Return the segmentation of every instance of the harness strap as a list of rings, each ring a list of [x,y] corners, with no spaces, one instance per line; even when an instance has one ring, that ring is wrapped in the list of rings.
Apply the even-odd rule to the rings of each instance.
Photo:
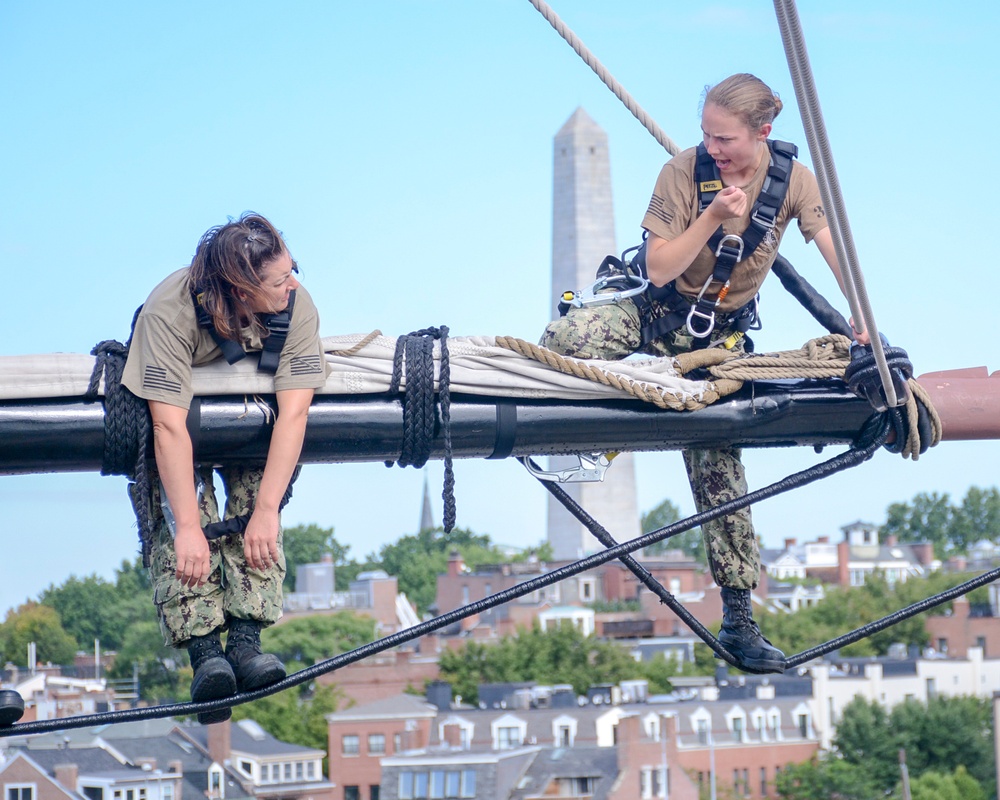
[[[280,354],[288,335],[290,328],[295,299],[295,290],[291,290],[289,297],[288,304],[284,310],[278,313],[267,315],[262,319],[269,333],[263,341],[258,367],[259,370],[274,375],[277,371],[280,359]]]
[[[203,294],[192,292],[192,297],[194,304],[196,316],[199,327],[206,329],[220,349],[226,361],[231,365],[246,357],[246,353],[239,343],[222,337],[216,329],[212,319],[202,303]]]
[[[280,360],[280,354],[289,333],[296,292],[291,290],[287,307],[279,313],[262,315],[261,319],[269,334],[264,338],[257,370],[271,374],[276,373]],[[213,320],[201,302],[202,294],[191,292],[199,327],[207,330],[214,341],[219,347],[226,361],[231,365],[245,358],[247,354],[239,343],[222,337],[215,328]]]
[[[717,255],[712,274],[693,303],[676,290],[675,281],[661,287],[650,286],[639,307],[647,311],[651,299],[669,308],[667,314],[643,326],[641,333],[643,346],[686,324],[704,344],[715,325],[715,310],[726,292],[733,270],[738,263],[751,255],[774,227],[788,189],[794,159],[797,155],[797,148],[794,144],[768,139],[770,162],[761,191],[751,210],[749,227],[739,236],[725,234],[721,226],[710,237],[707,244]],[[699,200],[699,214],[704,212],[723,186],[718,166],[701,143],[696,150],[694,178]],[[744,333],[754,322],[756,301],[752,300],[733,314],[737,329]],[[646,278],[644,241],[632,262]],[[718,293],[709,294],[707,290],[712,283],[722,287]]]

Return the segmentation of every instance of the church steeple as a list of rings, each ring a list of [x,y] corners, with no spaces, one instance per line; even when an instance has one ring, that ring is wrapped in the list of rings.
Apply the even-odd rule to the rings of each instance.
[[[418,533],[427,530],[432,530],[437,527],[434,521],[430,501],[428,478],[425,469],[424,474],[423,497]]]

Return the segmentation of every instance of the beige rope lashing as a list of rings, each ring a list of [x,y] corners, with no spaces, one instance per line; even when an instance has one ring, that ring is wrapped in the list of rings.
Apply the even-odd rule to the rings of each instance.
[[[765,380],[843,378],[845,369],[850,362],[850,339],[839,334],[830,334],[809,341],[796,350],[762,354],[739,354],[720,348],[707,348],[680,354],[672,359],[678,372],[683,376],[698,369],[705,369],[712,377],[705,392],[698,398],[682,398],[673,393],[628,378],[580,359],[566,357],[540,346],[515,337],[495,336],[496,345],[544,364],[553,369],[613,388],[632,398],[651,403],[662,409],[690,411],[705,407],[739,390],[746,381]],[[903,457],[917,460],[922,449],[918,423],[918,401],[926,407],[931,427],[931,446],[937,445],[941,437],[941,421],[923,387],[912,378],[908,380],[912,395],[907,404],[908,436],[902,451]]]

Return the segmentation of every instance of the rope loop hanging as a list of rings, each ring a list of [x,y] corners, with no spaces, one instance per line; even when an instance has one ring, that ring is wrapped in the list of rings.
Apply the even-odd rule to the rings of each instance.
[[[440,430],[444,445],[444,476],[442,496],[444,503],[443,527],[446,532],[453,530],[456,520],[455,486],[450,418],[450,365],[447,339],[449,330],[446,325],[418,330],[397,339],[389,391],[390,396],[397,394],[405,378],[405,388],[403,400],[403,437],[400,454],[396,461],[385,461],[387,468],[393,465],[423,467],[431,456],[435,437],[439,430],[435,409],[435,384],[434,341],[440,341],[440,363],[437,394],[440,404]]]

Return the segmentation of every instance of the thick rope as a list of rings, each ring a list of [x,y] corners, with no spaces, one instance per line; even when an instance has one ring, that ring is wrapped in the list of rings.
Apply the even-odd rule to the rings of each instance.
[[[680,147],[670,139],[651,117],[645,112],[628,92],[565,24],[544,0],[528,0],[531,3],[615,95],[668,153],[673,156],[680,152]]]
[[[843,380],[846,368],[851,364],[849,337],[839,334],[830,334],[808,341],[801,349],[767,354],[733,353],[722,348],[707,348],[680,354],[672,359],[682,376],[703,368],[715,379],[700,397],[681,398],[671,392],[643,384],[589,364],[585,360],[565,357],[548,349],[514,337],[495,336],[496,345],[540,362],[558,371],[616,389],[628,396],[670,410],[695,410],[703,408],[740,389],[746,381],[831,378]],[[917,461],[920,454],[941,441],[941,421],[926,391],[912,378],[908,380],[911,392],[904,411],[898,407],[891,417],[897,444],[887,449]]]
[[[124,475],[132,482],[134,489],[133,504],[135,508],[140,546],[144,566],[149,566],[149,545],[154,524],[152,513],[152,494],[147,457],[147,450],[151,427],[148,404],[121,386],[121,378],[128,352],[129,343],[106,340],[96,345],[90,353],[96,358],[85,400],[100,401],[100,385],[103,378],[104,386],[104,449],[101,475]],[[140,311],[136,310],[132,323],[133,330]]]
[[[447,343],[448,327],[422,329],[397,339],[389,391],[390,396],[398,393],[405,373],[405,392],[403,400],[403,438],[400,455],[396,461],[385,461],[387,468],[393,465],[423,467],[430,458],[436,433],[434,360],[433,355],[434,340],[440,340],[440,367],[438,380],[441,417],[441,431],[444,441],[444,478],[442,496],[444,502],[443,529],[449,533],[454,527],[457,518],[454,490],[455,485],[450,420],[450,361]]]
[[[564,357],[548,349],[516,337],[496,336],[495,341],[496,345],[540,362],[560,372],[589,380],[596,383],[613,388],[627,395],[653,404],[660,408],[679,411],[700,409],[739,389],[742,384],[736,381],[719,380],[711,384],[701,397],[678,397],[675,393],[629,379],[621,375],[590,365],[584,360]]]

